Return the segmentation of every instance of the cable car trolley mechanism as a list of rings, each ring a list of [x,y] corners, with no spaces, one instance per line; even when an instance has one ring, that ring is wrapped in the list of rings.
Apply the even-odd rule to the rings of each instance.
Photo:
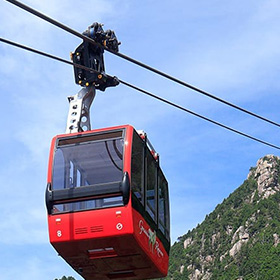
[[[95,94],[95,89],[105,90],[109,86],[114,86],[118,84],[117,78],[108,78],[105,73],[103,55],[104,47],[118,51],[118,41],[113,31],[104,31],[100,24],[94,22],[84,34],[94,39],[101,47],[93,46],[84,41],[75,51],[72,56],[74,62],[97,71],[90,72],[74,66],[75,81],[83,87],[79,93],[68,98],[70,106],[65,134],[55,136],[52,141],[50,151],[46,195],[46,206],[48,214],[49,241],[61,257],[86,280],[101,279],[147,279],[167,276],[170,244],[170,230],[168,184],[159,164],[159,157],[143,131],[136,131],[132,126],[127,125],[91,130],[89,118],[89,110]]]

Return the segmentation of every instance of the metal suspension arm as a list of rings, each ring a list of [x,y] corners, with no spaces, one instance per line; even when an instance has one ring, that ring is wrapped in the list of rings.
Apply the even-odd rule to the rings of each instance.
[[[69,109],[67,121],[66,133],[72,133],[77,132],[86,131],[91,129],[90,121],[90,117],[89,110],[90,112],[90,107],[95,96],[96,91],[94,86],[89,86],[91,87],[82,88],[77,94],[68,97],[69,103]]]

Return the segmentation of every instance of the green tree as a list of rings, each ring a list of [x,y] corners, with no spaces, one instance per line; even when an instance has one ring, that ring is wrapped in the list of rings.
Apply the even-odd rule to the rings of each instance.
[[[57,278],[54,280],[75,280],[75,278],[71,276],[65,277],[67,276],[63,276],[63,277],[59,279]]]

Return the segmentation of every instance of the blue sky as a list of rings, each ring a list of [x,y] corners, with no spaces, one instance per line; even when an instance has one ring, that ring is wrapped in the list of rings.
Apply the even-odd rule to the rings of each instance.
[[[147,0],[139,1],[103,0],[75,1],[71,0],[25,1],[24,2],[82,33],[93,22],[104,22],[104,29],[113,29],[121,42],[120,51],[125,54],[141,61],[247,109],[255,112],[279,123],[280,57],[280,3],[276,0],[223,1],[219,0],[205,1],[176,0],[172,1]],[[67,96],[75,94],[80,88],[74,84],[72,67],[0,43],[0,80],[2,124],[0,170],[1,199],[0,208],[0,246],[1,250],[0,279],[32,279],[49,280],[66,275],[81,279],[54,251],[48,241],[46,213],[44,201],[49,147],[52,136],[65,132],[68,107]],[[279,155],[279,151],[244,138],[147,97],[121,85],[97,94],[91,109],[91,121],[93,129],[128,123],[147,132],[151,141],[160,154],[162,167],[169,182],[170,189],[172,242],[196,225],[246,179],[250,167],[255,166],[258,159],[267,154]],[[105,59],[107,72],[179,104],[198,113],[274,144],[280,145],[279,129],[241,113],[111,55],[106,53]],[[21,10],[5,1],[0,2],[0,33],[2,37],[42,50],[67,59],[72,51],[80,44],[81,40]]]

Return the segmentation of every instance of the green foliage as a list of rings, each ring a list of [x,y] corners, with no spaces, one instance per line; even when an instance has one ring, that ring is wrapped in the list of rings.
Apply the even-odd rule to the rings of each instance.
[[[63,278],[57,279],[57,278],[54,280],[74,280],[76,279],[71,276],[66,277],[66,276],[61,277]]]
[[[241,276],[243,280],[268,279],[280,279],[280,245],[275,246],[274,234],[277,234],[280,238],[280,193],[278,192],[265,199],[258,195],[257,186],[254,174],[256,167],[250,169],[253,175],[251,176],[237,189],[226,199],[216,207],[214,211],[205,217],[205,220],[194,229],[181,236],[171,249],[169,273],[165,280],[189,279],[189,275],[197,269],[206,272],[210,275],[212,280],[225,280],[232,279],[236,280]],[[237,231],[244,228],[249,235],[249,239],[243,242],[240,250],[232,257],[229,253],[233,246],[239,239]],[[278,183],[280,183],[280,162],[277,158],[277,164],[276,168],[278,176]],[[188,245],[184,249],[184,241],[188,238]],[[233,239],[234,233],[236,237],[237,241]]]

